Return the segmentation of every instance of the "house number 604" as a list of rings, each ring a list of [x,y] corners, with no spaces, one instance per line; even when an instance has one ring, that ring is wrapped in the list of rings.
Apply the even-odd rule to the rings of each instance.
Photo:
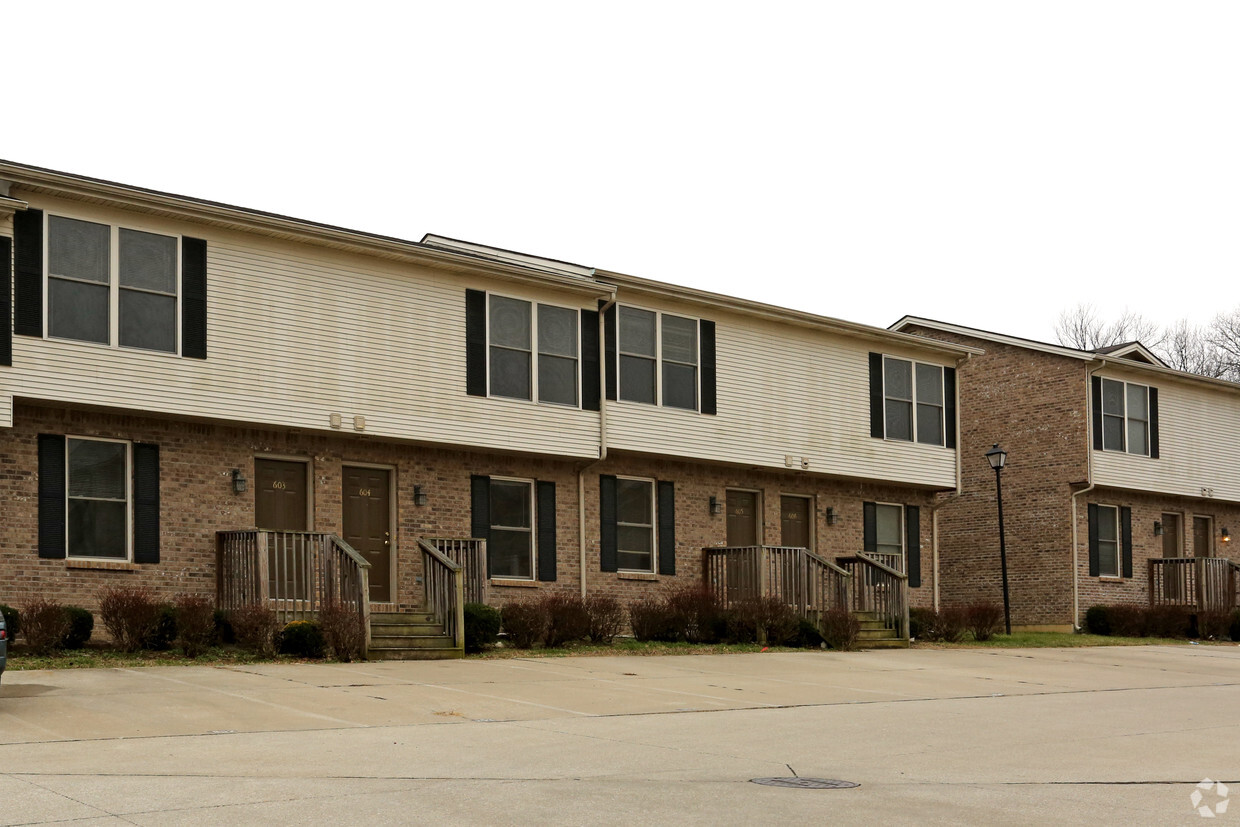
[[[359,491],[359,496],[364,497],[371,497],[371,489],[367,488],[360,488]]]

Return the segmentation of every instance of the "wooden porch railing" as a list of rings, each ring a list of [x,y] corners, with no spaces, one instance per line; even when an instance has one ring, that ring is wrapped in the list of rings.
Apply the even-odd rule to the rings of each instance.
[[[462,567],[464,580],[464,593],[466,602],[486,603],[488,594],[487,564],[487,540],[478,538],[424,538],[426,542],[432,546],[450,560]]]
[[[876,559],[873,553],[859,552],[851,557],[837,557],[837,563],[852,576],[851,611],[872,613],[884,622],[885,628],[894,629],[901,638],[908,638],[909,622],[909,611],[907,587],[907,575]]]
[[[777,597],[794,609],[800,617],[817,620],[825,609],[848,606],[850,576],[843,569],[804,548],[794,547],[750,546],[746,547],[708,547],[703,549],[703,581],[721,600],[727,608],[741,601],[762,597]]]
[[[1240,565],[1226,558],[1195,557],[1191,558],[1153,558],[1148,560],[1149,602],[1151,606],[1181,606],[1199,611],[1229,612],[1238,606],[1237,586],[1240,582]]]
[[[419,540],[418,544],[423,553],[423,578],[425,601],[424,608],[443,620],[446,634],[452,637],[455,647],[464,650],[464,631],[465,579],[463,566],[451,560],[427,540]]]
[[[369,563],[340,537],[327,533],[251,530],[217,532],[217,607],[225,611],[255,604],[267,606],[275,611],[281,622],[313,618],[327,603],[340,603],[357,611],[362,619],[367,648],[370,642]]]

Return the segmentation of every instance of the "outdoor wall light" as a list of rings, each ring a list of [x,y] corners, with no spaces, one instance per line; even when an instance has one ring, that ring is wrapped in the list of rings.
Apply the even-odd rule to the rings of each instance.
[[[1155,520],[1153,525],[1154,527],[1154,536],[1162,536],[1164,532],[1163,526],[1161,521]]]
[[[421,485],[414,485],[413,498],[415,506],[427,506],[429,498],[427,493]]]
[[[836,524],[838,520],[838,515],[833,507],[827,507],[825,516],[827,524],[832,526]]]
[[[1222,542],[1226,543],[1230,542],[1230,538],[1231,539],[1229,530],[1226,526],[1221,529],[1221,538]]]
[[[709,513],[712,515],[720,515],[723,511],[723,507],[716,496],[709,496]]]
[[[240,469],[236,468],[231,471],[232,486],[234,493],[239,494],[246,492],[248,486],[248,482],[244,477]]]

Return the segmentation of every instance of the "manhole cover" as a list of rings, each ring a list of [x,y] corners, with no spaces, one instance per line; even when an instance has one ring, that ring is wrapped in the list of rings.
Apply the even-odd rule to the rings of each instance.
[[[841,780],[825,779],[802,777],[770,777],[750,779],[754,783],[768,786],[811,789],[843,789],[860,787],[858,783]]]

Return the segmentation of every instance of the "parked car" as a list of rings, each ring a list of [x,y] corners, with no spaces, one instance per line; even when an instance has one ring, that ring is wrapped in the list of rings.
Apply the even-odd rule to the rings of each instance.
[[[2,614],[0,614],[0,678],[5,668],[6,662],[8,635],[4,619]]]

